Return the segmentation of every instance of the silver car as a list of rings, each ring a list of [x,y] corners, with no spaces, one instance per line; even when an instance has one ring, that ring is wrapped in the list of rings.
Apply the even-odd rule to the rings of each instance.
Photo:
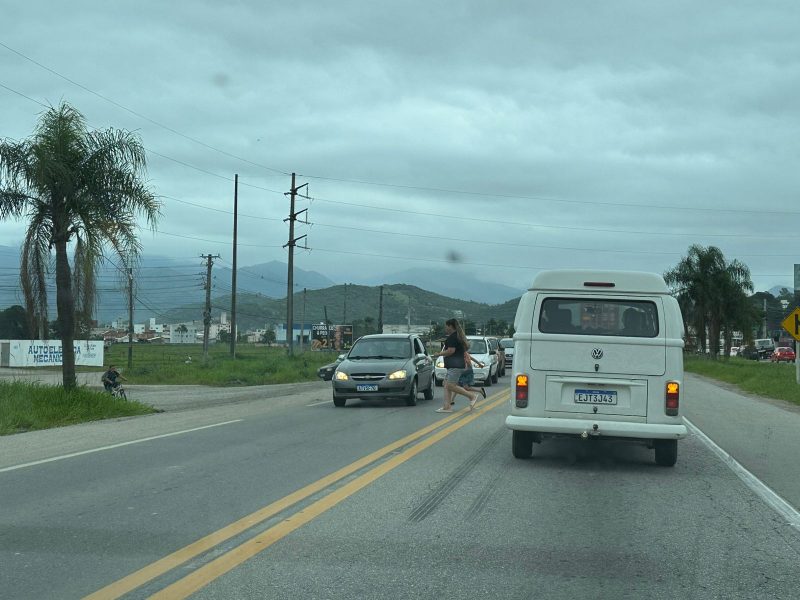
[[[376,334],[362,337],[355,343],[341,363],[337,367],[332,380],[333,386],[333,401],[336,407],[343,407],[348,399],[361,398],[365,399],[399,397],[404,398],[408,406],[416,405],[418,393],[423,393],[426,400],[433,400],[433,362],[420,338],[413,334]]]

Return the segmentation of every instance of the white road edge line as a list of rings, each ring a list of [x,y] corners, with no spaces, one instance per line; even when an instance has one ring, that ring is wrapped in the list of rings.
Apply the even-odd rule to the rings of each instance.
[[[684,417],[684,421],[691,431],[711,450],[754,492],[769,506],[785,519],[790,526],[800,530],[800,512],[749,471],[727,452],[719,446],[688,419]]]
[[[328,404],[332,402],[332,400],[325,400],[327,401],[323,401],[310,404],[307,404],[306,407],[310,407],[317,406],[324,404]]]
[[[244,419],[237,419],[228,421],[185,430],[158,435],[116,444],[96,448],[92,449],[58,456],[3,468],[0,468],[0,473],[6,472],[70,458],[126,446],[169,437],[230,424],[242,421]]]

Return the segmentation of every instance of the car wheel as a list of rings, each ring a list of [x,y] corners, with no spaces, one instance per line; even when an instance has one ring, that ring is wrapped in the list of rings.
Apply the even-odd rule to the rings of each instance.
[[[498,383],[498,374],[496,370],[495,373],[495,374],[491,376],[492,383]]]
[[[435,385],[438,387],[442,387],[443,383],[443,381],[441,381],[434,377]]]
[[[423,393],[425,395],[423,396],[425,400],[432,400],[434,397],[434,392],[433,388],[434,384],[434,379],[432,376],[428,387]]]
[[[417,402],[417,396],[418,390],[416,377],[412,382],[411,388],[409,393],[406,399],[406,404],[409,406],[415,406]]]
[[[336,407],[344,407],[346,403],[346,399],[342,397],[338,396],[334,393],[333,396],[333,402]]]
[[[490,387],[492,384],[492,377],[489,373],[484,381],[484,386],[486,387]]]
[[[512,453],[515,458],[520,459],[530,458],[532,454],[533,437],[530,432],[512,430]]]
[[[654,446],[655,450],[655,461],[658,465],[663,466],[670,467],[675,465],[677,460],[677,440],[655,440]]]

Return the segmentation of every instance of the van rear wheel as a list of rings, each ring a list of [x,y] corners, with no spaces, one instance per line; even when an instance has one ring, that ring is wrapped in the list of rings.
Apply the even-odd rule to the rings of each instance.
[[[655,456],[655,462],[661,466],[671,467],[675,465],[677,461],[677,440],[654,440]]]
[[[532,445],[535,437],[529,432],[512,430],[512,453],[515,458],[520,459],[530,458],[532,454]]]

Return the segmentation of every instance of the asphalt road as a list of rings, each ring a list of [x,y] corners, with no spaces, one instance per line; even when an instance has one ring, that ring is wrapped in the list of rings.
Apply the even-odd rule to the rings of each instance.
[[[494,386],[475,413],[436,414],[439,399],[408,408],[401,402],[361,402],[337,410],[330,401],[330,384],[318,383],[298,387],[289,395],[257,390],[256,396],[191,410],[181,405],[161,414],[0,438],[0,598],[80,598],[101,590],[95,597],[296,598],[797,598],[800,587],[800,531],[775,512],[694,435],[681,442],[676,468],[656,467],[651,452],[641,447],[563,440],[536,446],[531,461],[512,458],[502,386]],[[690,420],[797,508],[800,504],[792,428],[798,431],[800,413],[783,405],[736,394],[689,375],[683,405]]]

